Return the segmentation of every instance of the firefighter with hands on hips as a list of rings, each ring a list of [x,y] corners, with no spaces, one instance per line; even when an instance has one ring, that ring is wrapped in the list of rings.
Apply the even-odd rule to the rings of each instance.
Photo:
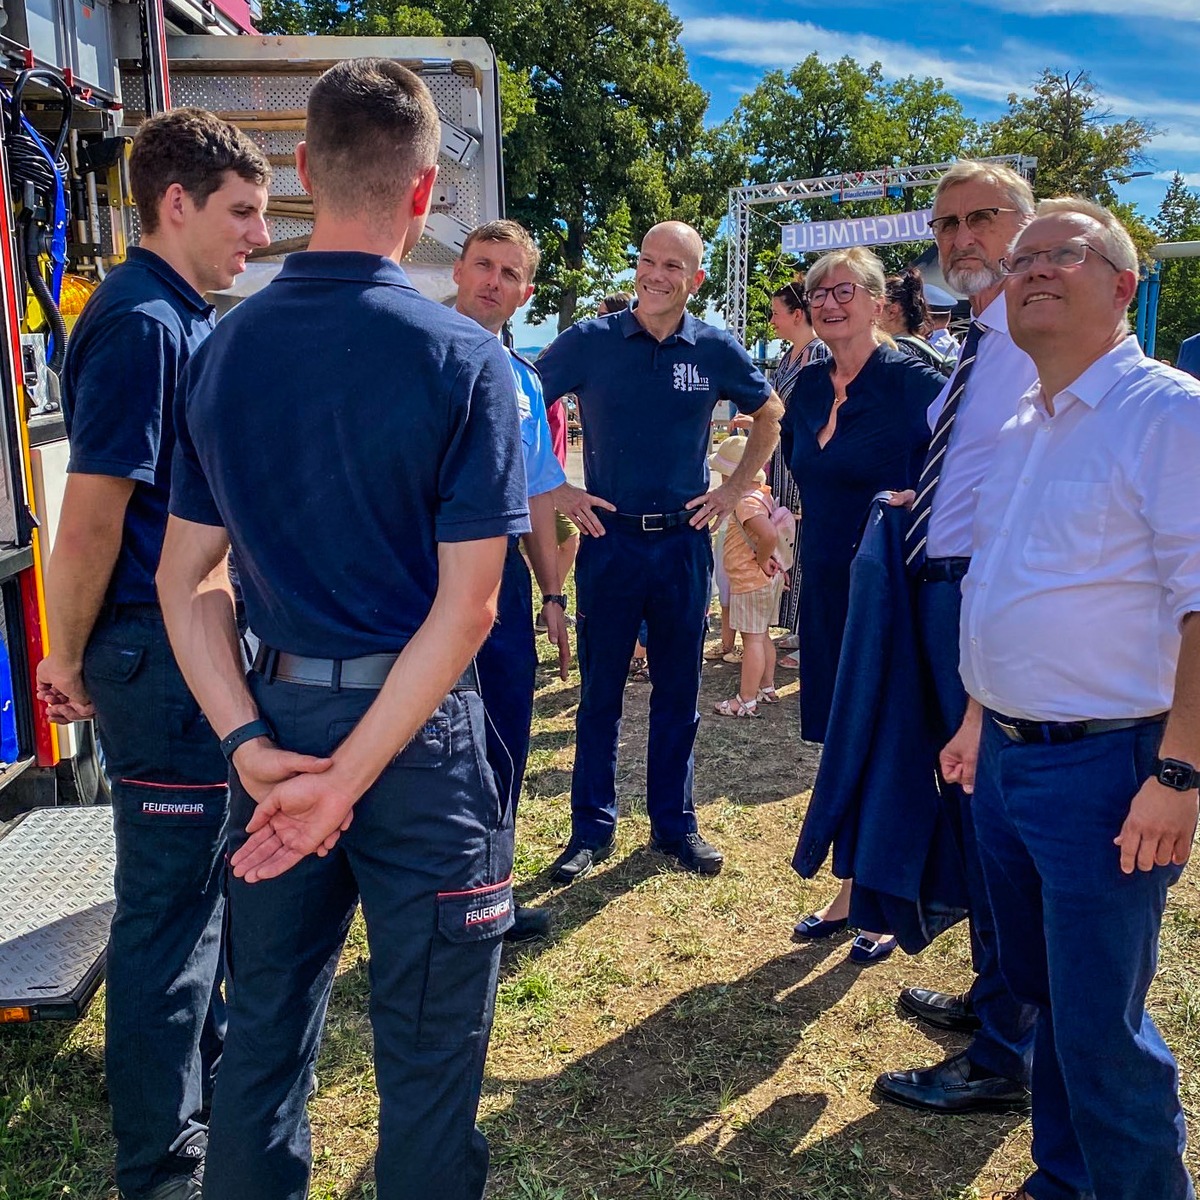
[[[652,649],[647,762],[647,804],[654,847],[688,870],[709,876],[719,873],[724,857],[698,833],[692,796],[693,748],[700,717],[697,706],[713,564],[709,526],[730,514],[776,446],[783,406],[737,340],[688,314],[685,307],[704,279],[702,240],[691,226],[673,220],[654,226],[643,239],[635,275],[637,307],[574,325],[549,345],[538,363],[548,395],[577,394],[583,431],[586,493],[565,483],[557,503],[585,535],[576,566],[578,647],[582,684],[577,720],[570,842],[551,870],[554,881],[569,884],[613,853],[617,813],[616,759],[627,669],[643,618]],[[738,469],[720,486],[710,491],[707,463],[713,407],[724,398],[753,417],[748,444]]]
[[[499,599],[497,624],[476,657],[481,690],[488,717],[488,759],[497,776],[501,796],[508,796],[515,815],[523,783],[528,754],[537,663],[530,576],[516,537],[509,542]],[[567,478],[554,453],[538,369],[508,347],[507,351],[516,389],[528,490],[531,533],[523,540],[541,593],[541,614],[549,640],[558,647],[561,679],[567,679],[570,651],[558,556],[555,502],[556,490]],[[455,309],[499,337],[505,324],[532,296],[541,253],[528,232],[513,220],[497,220],[474,229],[468,237],[452,273],[459,290]],[[518,941],[547,935],[551,927],[547,911],[519,905],[505,940]]]
[[[305,1102],[339,954],[360,901],[371,949],[371,1017],[380,1112],[375,1177],[379,1200],[480,1200],[487,1176],[488,1144],[475,1125],[503,934],[512,920],[512,821],[486,760],[485,717],[472,658],[492,627],[508,539],[529,530],[513,373],[495,336],[419,294],[398,264],[422,234],[436,179],[441,126],[429,90],[414,74],[388,59],[357,59],[333,65],[312,88],[296,171],[315,204],[310,250],[289,255],[276,279],[223,320],[181,384],[170,518],[158,580],[167,626],[181,666],[232,762],[228,903],[231,992],[229,1031],[212,1104],[206,1200],[302,1200],[308,1193],[312,1149]],[[232,542],[250,628],[260,642],[251,669],[243,672],[225,561]],[[270,348],[291,346],[299,329],[309,350],[300,370],[283,372]]]
[[[190,1200],[199,1196],[206,1138],[204,1119],[226,1023],[221,995],[222,859],[228,802],[226,768],[216,736],[197,707],[171,654],[154,584],[166,522],[174,439],[172,402],[181,370],[213,329],[214,312],[202,293],[227,288],[244,268],[248,252],[269,242],[264,220],[270,167],[250,138],[206,111],[184,108],[145,121],[135,137],[128,167],[143,238],[91,297],[70,340],[63,377],[63,406],[71,454],[59,528],[45,576],[49,654],[37,667],[38,694],[55,722],[94,718],[111,783],[116,844],[115,909],[107,954],[105,1070],[116,1144],[116,1181],[124,1200]]]

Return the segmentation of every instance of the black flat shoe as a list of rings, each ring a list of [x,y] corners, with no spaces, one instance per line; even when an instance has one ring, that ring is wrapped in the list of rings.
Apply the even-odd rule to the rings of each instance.
[[[570,884],[588,874],[595,865],[610,857],[615,851],[615,840],[601,847],[592,847],[570,842],[565,850],[551,867],[550,881],[561,884]]]
[[[981,1027],[981,1022],[974,1012],[967,994],[952,995],[924,988],[905,988],[899,994],[899,1005],[908,1013],[929,1026],[954,1032],[973,1033]]]
[[[963,1113],[989,1111],[1025,1111],[1029,1108],[1030,1094],[1028,1088],[1018,1081],[989,1073],[973,1079],[972,1074],[980,1074],[963,1052],[937,1065],[919,1070],[886,1072],[876,1080],[875,1090],[884,1099],[906,1107],[944,1113]]]

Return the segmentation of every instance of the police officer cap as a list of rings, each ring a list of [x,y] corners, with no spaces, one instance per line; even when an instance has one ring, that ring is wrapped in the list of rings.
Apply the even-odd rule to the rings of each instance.
[[[957,306],[958,302],[955,297],[942,289],[927,283],[924,287],[924,295],[927,306],[931,312],[938,313],[950,312]]]

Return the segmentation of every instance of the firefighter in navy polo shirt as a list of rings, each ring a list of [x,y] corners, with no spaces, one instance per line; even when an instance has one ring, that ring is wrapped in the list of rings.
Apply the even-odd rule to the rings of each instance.
[[[475,1127],[502,937],[512,918],[512,822],[486,761],[484,718],[472,657],[492,626],[508,538],[529,529],[513,376],[496,336],[417,293],[398,263],[421,236],[436,180],[440,130],[434,102],[418,77],[388,59],[359,59],[334,65],[314,86],[296,166],[317,214],[309,250],[289,256],[275,281],[224,319],[182,382],[170,520],[158,579],[166,621],[181,666],[232,762],[229,889],[230,1023],[213,1104],[204,1194],[210,1200],[304,1200],[312,1161],[305,1101],[339,953],[359,900],[371,948],[371,1016],[380,1113],[374,1184],[380,1200],[480,1200],[487,1175],[487,1142]],[[251,672],[242,672],[224,556],[233,544],[249,623],[260,644]],[[307,351],[293,370],[280,369],[299,329]]]
[[[720,872],[723,856],[699,835],[692,801],[693,746],[700,719],[697,704],[713,564],[709,528],[730,513],[776,445],[783,406],[743,348],[729,335],[687,314],[686,303],[703,281],[703,243],[694,229],[678,221],[655,225],[643,239],[636,272],[637,306],[616,315],[582,322],[558,336],[537,362],[547,395],[577,394],[583,431],[586,493],[565,484],[556,503],[586,533],[576,565],[578,649],[582,681],[572,793],[572,835],[551,873],[556,882],[571,883],[613,853],[616,821],[616,758],[626,674],[640,622],[647,621],[652,688],[647,759],[647,804],[654,846],[686,869],[709,876]],[[747,449],[738,470],[721,486],[709,492],[707,464],[712,410],[723,399],[753,418]]]
[[[174,438],[172,402],[182,367],[213,330],[213,310],[202,293],[228,287],[245,266],[246,253],[269,242],[263,216],[270,172],[265,158],[244,133],[202,109],[181,109],[145,121],[134,140],[129,170],[143,238],[91,297],[69,343],[63,380],[64,413],[71,451],[59,530],[47,570],[48,656],[38,665],[38,693],[56,722],[94,718],[111,783],[116,840],[115,909],[107,955],[105,1065],[116,1147],[116,1182],[124,1200],[197,1200],[205,1143],[204,1117],[226,1022],[221,997],[222,859],[228,800],[225,761],[170,652],[154,585],[166,522]]]

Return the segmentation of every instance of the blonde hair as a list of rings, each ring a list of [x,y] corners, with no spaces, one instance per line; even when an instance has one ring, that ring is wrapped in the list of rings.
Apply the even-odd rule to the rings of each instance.
[[[805,282],[806,291],[810,296],[813,290],[823,285],[821,281],[838,267],[845,267],[856,283],[878,301],[882,301],[886,294],[886,277],[881,259],[863,246],[831,251],[821,256],[807,271]],[[893,339],[876,324],[872,329],[876,341],[895,349],[896,345]]]
[[[978,182],[993,185],[1004,192],[1012,206],[1021,214],[1028,216],[1034,214],[1035,202],[1031,186],[1025,178],[1004,164],[965,159],[955,163],[939,181],[933,203],[935,210],[938,201],[946,190],[955,186],[971,182]]]
[[[1085,216],[1096,222],[1102,228],[1096,240],[1100,242],[1101,252],[1120,270],[1138,271],[1138,255],[1131,237],[1122,222],[1110,211],[1090,200],[1080,197],[1059,197],[1040,201],[1036,210],[1036,218],[1072,214]]]

